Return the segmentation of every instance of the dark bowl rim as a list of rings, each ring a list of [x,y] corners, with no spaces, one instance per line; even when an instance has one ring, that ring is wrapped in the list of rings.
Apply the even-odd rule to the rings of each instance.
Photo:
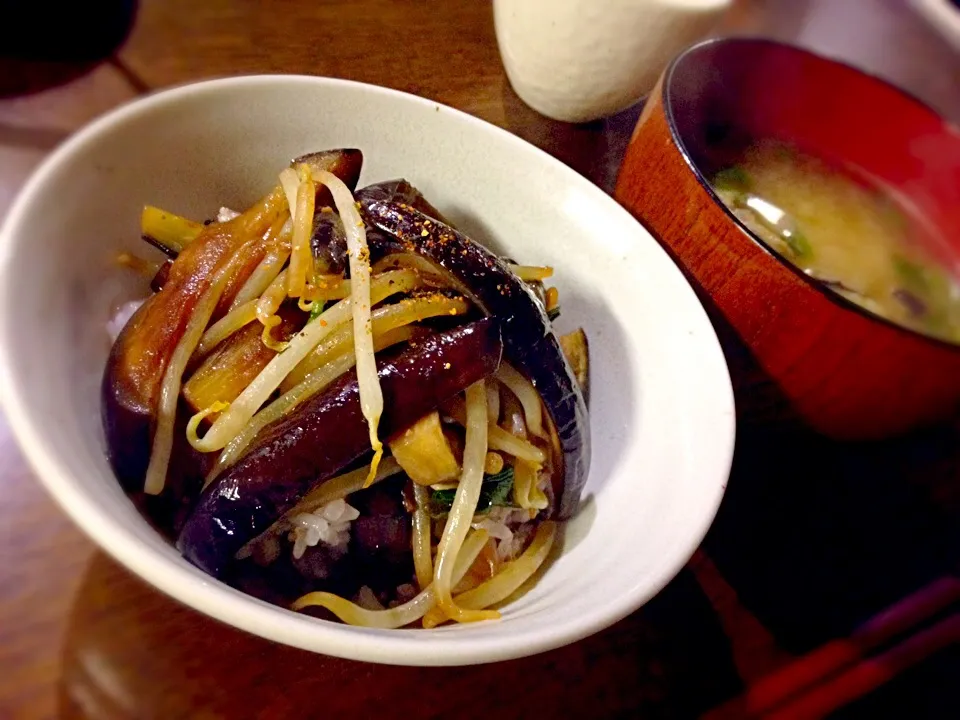
[[[731,36],[709,39],[692,45],[673,58],[664,72],[661,90],[661,100],[672,140],[697,181],[710,198],[745,236],[789,271],[842,309],[850,311],[912,337],[940,346],[953,352],[960,353],[960,341],[953,342],[927,334],[900,324],[874,312],[846,298],[830,288],[824,283],[810,276],[777,252],[744,224],[722,201],[692,158],[677,128],[670,93],[673,75],[680,63],[688,57],[706,48],[721,45],[764,45],[811,57],[853,72],[868,80],[885,86],[908,102],[914,104],[949,128],[954,126],[934,109],[911,93],[881,77],[846,62],[831,58],[793,44],[767,38],[744,36]]]

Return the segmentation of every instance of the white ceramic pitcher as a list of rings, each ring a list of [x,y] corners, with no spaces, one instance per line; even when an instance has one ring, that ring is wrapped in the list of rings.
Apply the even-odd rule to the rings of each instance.
[[[569,122],[584,122],[610,115],[631,105],[651,89],[664,66],[680,50],[707,35],[734,0],[493,0],[497,40],[508,78],[515,91],[527,104],[548,117]]]

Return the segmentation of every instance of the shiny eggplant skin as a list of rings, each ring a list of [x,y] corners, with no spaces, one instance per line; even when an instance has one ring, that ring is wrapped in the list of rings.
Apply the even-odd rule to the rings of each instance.
[[[340,179],[353,191],[356,187],[362,167],[363,159],[362,152],[358,149],[342,149],[326,150],[303,155],[293,159],[291,165],[307,164],[313,169],[326,170]],[[325,185],[317,183],[316,207],[333,206],[333,199]]]
[[[588,407],[590,402],[590,355],[588,338],[582,327],[574,331],[559,337],[559,342],[562,350],[574,373]]]
[[[421,213],[452,227],[449,221],[436,207],[431,204],[419,190],[407,180],[401,178],[372,184],[360,190],[357,194],[358,200],[362,198],[368,201],[376,200],[406,205]]]
[[[382,232],[367,234],[372,252],[408,252],[418,254],[443,269],[484,312],[497,318],[501,326],[505,357],[530,379],[539,392],[556,426],[563,457],[562,487],[554,487],[558,502],[555,515],[560,518],[569,517],[576,511],[587,476],[590,458],[590,430],[586,403],[571,366],[564,356],[545,310],[530,288],[496,256],[454,229],[415,209],[413,205],[392,199],[396,189],[395,181],[366,187],[356,193],[365,222]],[[375,247],[388,235],[391,248]]]
[[[150,287],[153,292],[158,292],[161,290],[168,279],[173,262],[172,260],[166,260],[161,265],[151,280]]]
[[[173,261],[161,290],[149,298],[130,319],[114,343],[107,360],[101,387],[101,413],[109,458],[120,483],[129,490],[136,490],[143,480],[148,464],[160,388],[167,365],[186,328],[193,310],[209,286],[217,269],[242,247],[248,247],[248,238],[261,236],[276,222],[287,205],[282,191],[277,189],[246,213],[228,222],[209,225]]]
[[[315,214],[311,244],[311,250],[319,265],[321,272],[328,273],[342,274],[348,271],[348,259],[346,237],[342,222],[338,214],[321,211]]]
[[[342,180],[352,191],[355,187],[361,170],[363,158],[361,151],[356,149],[337,149],[317,152],[295,158],[291,163],[292,167],[304,163],[316,170],[325,170]],[[233,298],[263,258],[270,241],[247,247],[245,262],[231,278],[224,291],[223,297],[217,309],[216,318],[226,313]],[[316,199],[317,207],[333,203],[332,197],[324,184],[316,183]]]
[[[184,332],[192,312],[219,267],[235,254],[240,253],[243,261],[228,282],[214,318],[225,311],[245,280],[262,259],[272,240],[265,234],[287,208],[286,196],[278,187],[235,220],[207,225],[196,239],[187,245],[167,269],[161,288],[143,304],[126,325],[111,349],[101,384],[101,414],[109,460],[119,481],[128,490],[137,490],[143,481],[148,464],[160,388],[168,362]],[[294,160],[329,171],[354,188],[363,162],[360,150],[346,149],[314,153]],[[318,202],[332,202],[324,187],[318,194]],[[252,238],[261,238],[254,242],[246,242]]]
[[[298,411],[264,429],[247,453],[204,491],[179,536],[178,547],[187,559],[213,576],[220,577],[242,545],[263,532],[308,491],[369,451],[368,425],[362,415],[356,373],[352,371],[309,400]],[[379,435],[384,438],[399,432],[471,384],[493,373],[500,364],[502,348],[499,326],[493,319],[485,319],[441,333],[433,334],[389,358],[378,360],[379,374],[385,409],[379,425]]]

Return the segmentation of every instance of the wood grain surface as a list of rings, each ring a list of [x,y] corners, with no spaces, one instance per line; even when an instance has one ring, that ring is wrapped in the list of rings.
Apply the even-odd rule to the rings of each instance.
[[[424,670],[365,665],[292,650],[240,633],[178,605],[117,566],[79,533],[39,486],[0,419],[0,718],[164,718],[387,717],[694,717],[811,646],[845,631],[950,562],[949,528],[960,510],[955,490],[956,464],[943,458],[957,445],[958,433],[945,428],[919,446],[907,444],[883,465],[905,467],[902,475],[871,487],[872,511],[857,505],[859,464],[837,503],[824,481],[805,489],[802,477],[781,489],[769,480],[770,453],[790,450],[757,431],[742,436],[731,491],[702,553],[656,599],[621,623],[573,646],[528,659],[476,668]],[[576,127],[546,120],[522,104],[510,88],[499,63],[489,3],[472,0],[277,0],[142,0],[128,37],[119,48],[97,48],[100,61],[59,59],[37,24],[6,25],[12,32],[37,33],[31,57],[0,57],[0,96],[0,214],[44,154],[90,118],[151,90],[206,77],[258,72],[305,73],[349,78],[405,90],[457,107],[520,135],[609,190],[639,110],[635,108],[602,122]],[[742,1],[731,14],[724,31],[758,32],[791,39],[858,63],[902,84],[953,119],[960,118],[960,63],[945,44],[897,0]],[[949,676],[938,664],[891,687],[880,701],[943,709],[935,685]],[[841,469],[850,459],[835,449],[814,449]],[[914,537],[914,544],[895,545],[888,538]],[[868,716],[874,702],[847,716]],[[870,554],[873,540],[887,555]],[[63,33],[81,43],[83,32]]]

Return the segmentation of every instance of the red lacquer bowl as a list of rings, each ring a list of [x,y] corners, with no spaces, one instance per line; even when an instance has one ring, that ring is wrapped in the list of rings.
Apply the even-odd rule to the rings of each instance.
[[[930,250],[960,269],[960,132],[919,101],[887,83],[849,67],[790,46],[759,39],[733,38],[706,42],[688,49],[666,68],[643,111],[620,170],[615,195],[669,250],[699,292],[724,343],[736,391],[742,420],[800,420],[817,431],[839,439],[883,438],[951,415],[960,405],[960,346],[940,342],[888,322],[843,299],[778,256],[736,220],[710,188],[705,176],[718,168],[718,147],[762,137],[786,141],[829,162],[851,164],[901,193],[953,245]]]

